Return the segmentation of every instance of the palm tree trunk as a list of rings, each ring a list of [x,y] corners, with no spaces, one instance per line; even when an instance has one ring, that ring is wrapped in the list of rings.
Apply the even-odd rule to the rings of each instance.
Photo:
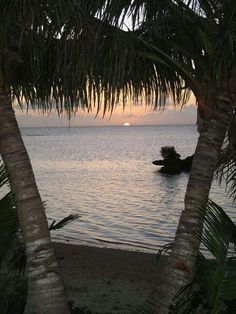
[[[28,293],[25,313],[37,313],[64,314],[69,312],[66,306],[64,290],[60,277],[52,245],[44,208],[41,198],[38,191],[33,172],[29,157],[26,150],[16,121],[14,112],[12,108],[10,96],[5,92],[0,92],[0,152],[7,170],[12,190],[16,200],[18,214],[23,234],[27,257]]]
[[[224,94],[214,96],[214,108],[210,113],[210,117],[204,120],[198,141],[194,157],[190,176],[185,197],[185,208],[181,215],[174,242],[171,254],[162,276],[157,293],[157,302],[156,313],[162,314],[166,314],[170,312],[169,306],[177,292],[186,284],[190,282],[195,270],[196,255],[199,249],[200,241],[192,235],[198,230],[202,230],[202,223],[197,214],[196,208],[199,207],[199,202],[203,206],[206,204],[213,178],[226,132],[233,109],[229,98]]]

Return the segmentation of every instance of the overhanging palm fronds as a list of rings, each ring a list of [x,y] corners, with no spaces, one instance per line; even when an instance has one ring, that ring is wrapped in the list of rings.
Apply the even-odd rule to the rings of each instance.
[[[95,106],[97,110],[110,111],[120,101],[124,103],[130,99],[137,100],[139,96],[154,107],[163,104],[163,100],[171,93],[180,101],[181,95],[185,93],[183,80],[176,70],[166,63],[162,55],[154,60],[146,57],[152,53],[153,49],[149,47],[132,32],[126,32],[92,18],[89,26],[85,25],[77,30],[76,25],[69,25],[59,39],[55,38],[51,40],[43,38],[44,48],[41,43],[35,52],[37,59],[32,65],[32,60],[28,58],[28,52],[31,48],[26,40],[22,48],[22,58],[24,62],[18,66],[18,74],[12,83],[14,95],[18,98],[48,110],[55,108],[60,112],[64,109],[68,112],[76,111],[78,107],[90,110]],[[32,73],[37,69],[38,73]],[[34,84],[31,83],[34,76]]]
[[[25,101],[46,111],[56,108],[60,114],[64,109],[70,115],[79,107],[89,110],[96,106],[96,110],[111,111],[119,101],[136,100],[138,96],[146,102],[156,107],[166,103],[162,100],[171,95],[176,102],[186,102],[186,90],[191,89],[196,92],[198,80],[211,80],[214,71],[214,80],[219,83],[223,71],[216,64],[228,63],[224,68],[228,74],[233,59],[223,55],[219,57],[217,53],[222,47],[221,32],[226,30],[229,35],[225,41],[225,50],[229,50],[227,45],[231,43],[234,47],[234,10],[230,10],[230,1],[225,4],[221,1],[185,1],[181,0],[151,1],[113,1],[67,1],[63,0],[51,1],[22,1],[1,1],[0,8],[2,24],[1,33],[0,55],[4,85],[11,88],[12,96],[18,99],[21,103]],[[127,16],[131,18],[137,26],[133,31],[125,32],[120,28],[126,23]],[[225,11],[231,14],[228,20],[224,18]]]
[[[17,215],[16,210],[14,199],[11,192],[7,193],[4,197],[0,199],[0,266],[3,262],[7,262],[7,260],[6,260],[14,249],[15,249],[18,244],[19,236],[18,234],[19,230],[19,223]]]
[[[2,41],[0,55],[2,61],[5,86],[11,87],[11,94],[21,102],[25,102],[41,108],[46,111],[56,108],[60,114],[63,109],[70,114],[80,107],[90,110],[96,106],[96,110],[111,111],[120,100],[123,104],[131,98],[136,101],[138,97],[155,107],[163,105],[165,98],[171,94],[176,102],[186,102],[186,89],[187,85],[176,68],[177,61],[163,53],[165,47],[158,47],[159,54],[144,42],[145,38],[140,39],[140,31],[126,32],[119,28],[111,25],[118,17],[121,11],[127,16],[136,10],[137,3],[130,1],[94,1],[92,5],[85,1],[68,1],[57,1],[53,3],[49,1],[35,1],[34,5],[29,1],[20,1],[16,3],[12,0],[7,7],[4,1],[0,10],[3,14],[4,25],[1,36],[6,39]],[[157,12],[168,11],[168,5],[158,1]],[[173,1],[167,1],[169,5]],[[151,58],[154,53],[155,59]]]
[[[185,1],[111,1],[58,1],[54,2],[48,1],[23,1],[10,1],[7,7],[4,0],[0,5],[1,18],[4,22],[1,31],[1,38],[6,39],[1,42],[0,57],[2,63],[5,85],[11,87],[12,96],[16,97],[21,103],[25,101],[46,111],[56,108],[59,113],[64,110],[70,114],[74,112],[79,107],[90,110],[94,107],[98,110],[111,111],[120,100],[123,104],[131,98],[137,101],[138,97],[155,107],[165,104],[165,98],[171,95],[176,103],[187,101],[187,90],[196,88],[197,83],[193,81],[212,72],[208,68],[210,64],[209,59],[217,43],[217,25],[196,10],[197,6],[191,5],[187,6]],[[121,28],[129,16],[137,23],[134,31],[125,32]],[[210,5],[213,13],[214,8]]]
[[[219,162],[219,164],[216,175],[220,182],[224,181],[226,185],[226,191],[229,196],[235,201],[236,199],[236,163],[232,156],[230,152],[229,145],[225,145],[227,146],[223,148]]]
[[[205,214],[203,210],[199,210],[200,215],[204,221],[204,227],[203,234],[194,235],[200,239],[204,249],[203,254],[199,255],[196,275],[191,285],[184,287],[176,297],[174,301],[176,313],[197,313],[201,309],[203,313],[215,314],[216,313],[233,313],[235,309],[231,308],[233,302],[236,298],[236,253],[235,249],[236,245],[236,226],[222,208],[215,203],[209,200]]]
[[[236,199],[236,113],[234,113],[227,135],[221,154],[218,165],[218,168],[216,173],[218,180],[219,178],[220,183],[224,180],[226,184],[226,189],[230,197],[235,201]]]

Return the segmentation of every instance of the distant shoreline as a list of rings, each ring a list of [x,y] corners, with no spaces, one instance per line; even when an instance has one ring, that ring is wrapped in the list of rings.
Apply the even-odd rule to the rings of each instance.
[[[113,127],[117,127],[126,128],[126,129],[130,127],[134,128],[135,127],[152,127],[175,126],[196,126],[196,124],[194,123],[188,123],[184,124],[148,124],[138,125],[134,124],[129,126],[129,127],[122,125],[88,125],[68,126],[28,126],[21,126],[18,128],[23,129],[28,129],[41,128],[52,129],[59,128],[63,129],[84,128],[90,127],[93,128],[104,128],[109,127],[107,128]]]

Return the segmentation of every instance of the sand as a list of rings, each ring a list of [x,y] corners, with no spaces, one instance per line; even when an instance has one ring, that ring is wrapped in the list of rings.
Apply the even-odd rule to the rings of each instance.
[[[66,289],[67,301],[73,301],[74,307],[82,308],[93,313],[109,313],[124,314],[134,312],[139,312],[139,308],[144,304],[157,284],[162,267],[162,263],[157,263],[156,259],[156,255],[147,253],[126,251],[115,249],[65,244],[61,243],[54,243],[56,253],[64,285]]]

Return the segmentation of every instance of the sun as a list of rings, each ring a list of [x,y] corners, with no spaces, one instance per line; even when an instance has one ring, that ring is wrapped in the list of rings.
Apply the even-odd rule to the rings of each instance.
[[[130,126],[130,123],[126,122],[122,125],[126,126]]]

